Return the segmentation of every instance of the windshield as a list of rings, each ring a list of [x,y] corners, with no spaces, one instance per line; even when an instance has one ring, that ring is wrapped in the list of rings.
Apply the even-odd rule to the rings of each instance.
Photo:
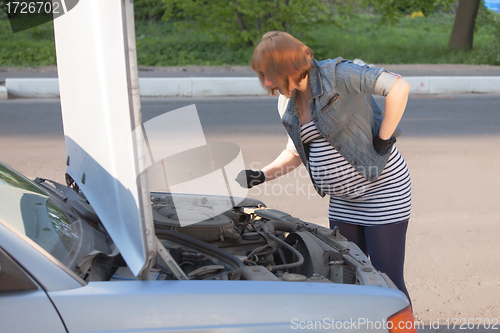
[[[20,232],[28,237],[64,264],[68,266],[72,266],[80,244],[82,230],[80,221],[69,218],[61,208],[57,206],[44,190],[36,184],[4,165],[0,163],[0,217]]]

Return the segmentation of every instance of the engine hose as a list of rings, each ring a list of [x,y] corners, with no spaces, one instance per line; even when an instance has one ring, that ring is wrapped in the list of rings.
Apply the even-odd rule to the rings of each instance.
[[[274,234],[275,230],[278,230],[288,232],[295,232],[298,228],[298,224],[296,223],[278,220],[273,220],[266,222],[263,226],[263,230],[267,233],[269,233]]]
[[[267,236],[285,247],[293,253],[298,257],[298,261],[294,263],[278,265],[273,266],[269,267],[270,272],[275,271],[281,269],[288,269],[297,267],[301,266],[304,262],[304,258],[301,253],[294,248],[293,247],[277,237],[270,233],[268,233]]]
[[[260,247],[258,247],[252,251],[248,256],[247,254],[247,258],[251,258],[255,255],[257,254],[261,255],[263,254],[259,253],[261,251],[269,247],[269,245],[267,244],[265,245],[264,245]]]

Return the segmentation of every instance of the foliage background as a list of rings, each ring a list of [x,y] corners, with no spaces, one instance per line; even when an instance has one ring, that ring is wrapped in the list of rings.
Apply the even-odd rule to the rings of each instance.
[[[469,52],[451,50],[447,46],[453,24],[457,1],[449,0],[390,0],[385,1],[361,0],[216,0],[209,1],[190,0],[135,0],[136,28],[139,66],[233,65],[249,65],[253,48],[264,32],[271,30],[285,30],[302,40],[315,51],[315,58],[322,59],[340,56],[351,59],[359,58],[369,63],[431,63],[438,64],[451,63],[500,65],[500,14],[487,10],[482,4],[477,18],[474,39],[474,49]],[[48,23],[31,29],[13,34],[6,16],[0,5],[0,67],[13,66],[27,67],[52,65],[56,63],[52,23]],[[421,9],[425,17],[414,15]]]

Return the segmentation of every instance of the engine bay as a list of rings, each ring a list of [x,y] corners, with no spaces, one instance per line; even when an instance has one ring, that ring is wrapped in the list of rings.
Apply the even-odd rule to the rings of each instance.
[[[151,192],[151,199],[156,235],[190,279],[228,279],[280,281],[302,281],[332,283],[357,284],[387,287],[395,287],[385,274],[375,270],[366,256],[354,243],[350,242],[339,233],[338,229],[333,230],[300,220],[284,212],[268,208],[258,200],[246,199],[232,209],[218,215],[210,214],[216,206],[224,203],[225,197],[194,195],[183,195],[182,205],[177,198],[175,206],[171,194]],[[189,216],[201,222],[181,227],[178,218],[178,210],[184,210],[182,216]],[[174,278],[167,273],[165,279]]]
[[[231,205],[227,196],[191,194],[173,194],[166,192],[150,192],[150,199],[155,233],[163,248],[168,251],[168,256],[189,280],[246,280],[312,282],[351,284],[396,288],[388,276],[373,267],[368,257],[354,244],[341,235],[338,229],[333,230],[311,223],[303,221],[284,212],[268,208],[259,200],[246,198],[238,201],[238,205]],[[65,185],[39,178],[35,181],[46,189],[55,194],[54,200],[60,201],[62,207],[69,206],[65,211],[75,221],[71,228],[80,228],[81,237],[74,263],[70,268],[86,281],[138,280],[129,270],[126,263],[85,197],[70,178]],[[172,280],[179,277],[161,256],[157,255],[149,268],[148,280]],[[179,215],[185,220],[191,220],[192,224],[181,226]],[[220,207],[232,207],[229,211]]]

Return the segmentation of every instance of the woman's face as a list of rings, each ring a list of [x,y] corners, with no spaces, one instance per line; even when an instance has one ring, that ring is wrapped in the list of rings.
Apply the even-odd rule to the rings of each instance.
[[[293,79],[289,78],[288,80],[289,84],[288,88],[283,85],[283,83],[271,81],[269,77],[264,74],[264,85],[267,87],[278,90],[280,94],[287,96],[289,96],[292,91],[298,87],[298,86]]]

